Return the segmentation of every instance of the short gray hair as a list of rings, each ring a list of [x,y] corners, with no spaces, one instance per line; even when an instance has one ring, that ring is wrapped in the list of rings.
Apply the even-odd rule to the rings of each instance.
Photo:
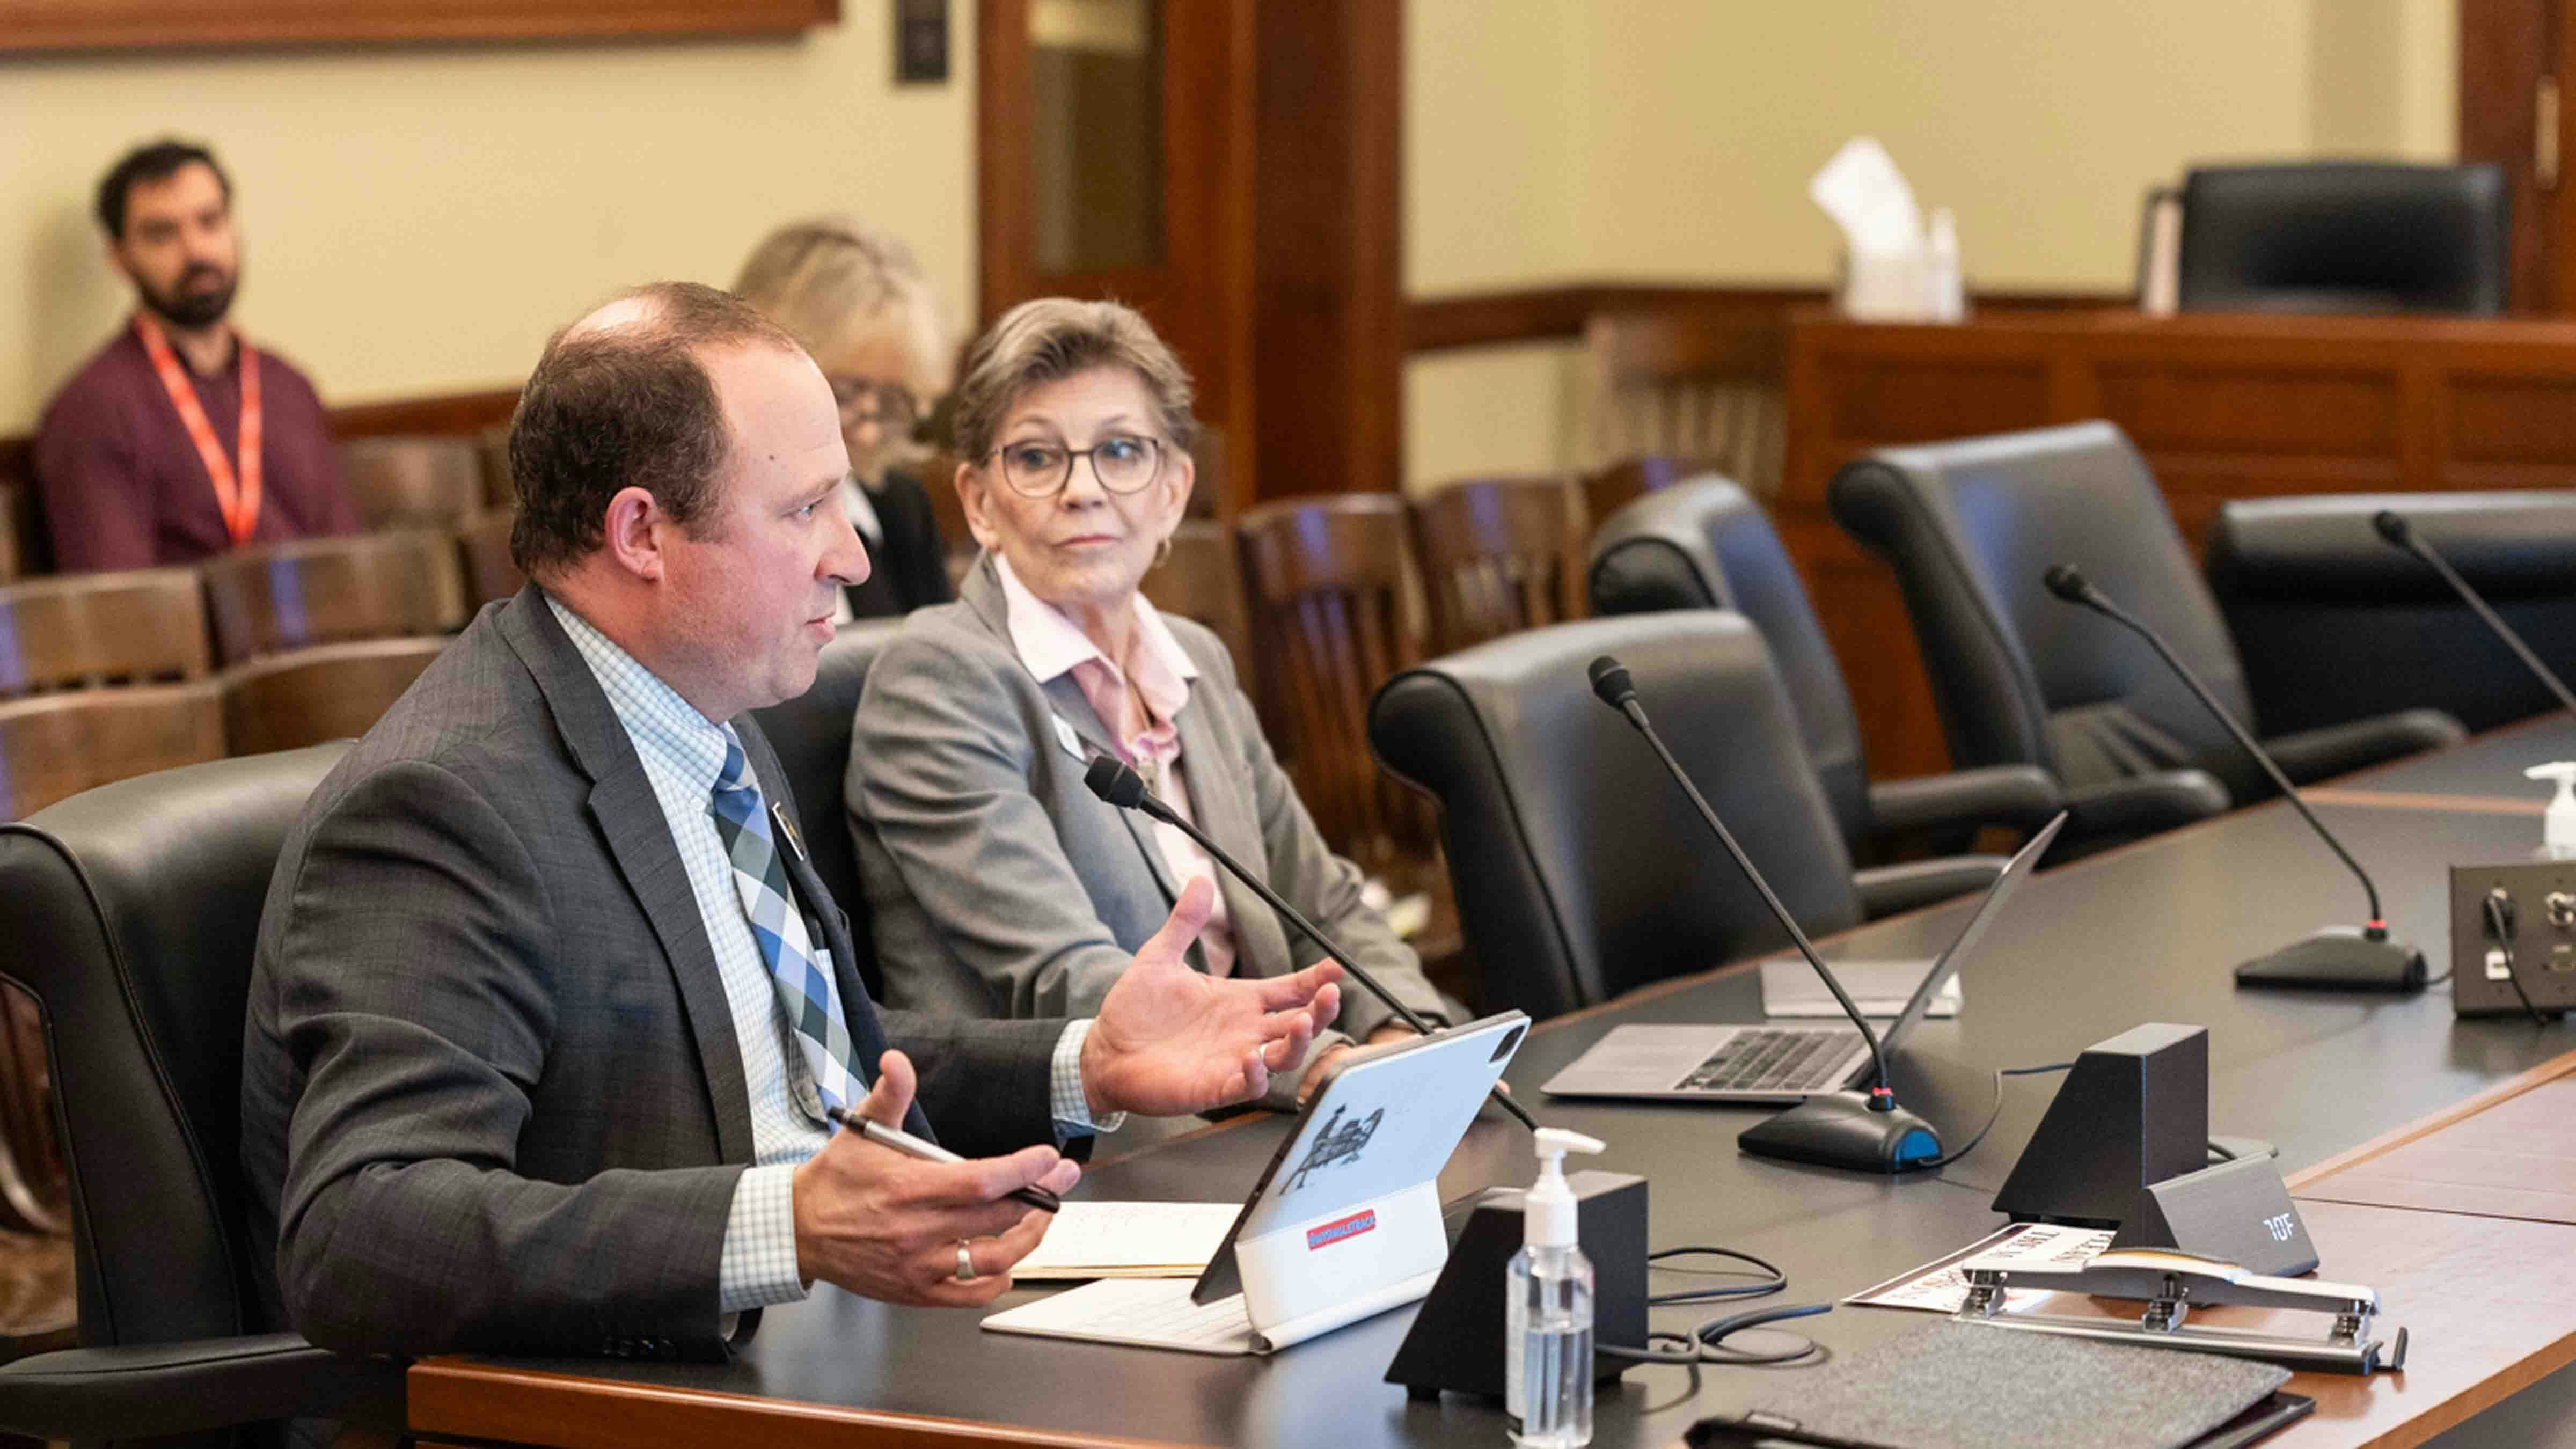
[[[899,239],[848,216],[828,216],[796,221],[772,231],[752,252],[731,290],[797,337],[828,370],[855,346],[889,335],[899,340],[920,367],[945,382],[955,343],[937,299],[909,249]]]
[[[1198,426],[1192,411],[1193,386],[1185,366],[1140,313],[1119,303],[1055,297],[1032,300],[1012,308],[970,348],[954,398],[954,436],[959,456],[971,464],[989,456],[1012,403],[1029,389],[1100,367],[1122,367],[1134,374],[1143,385],[1171,442],[1186,451],[1195,443]]]

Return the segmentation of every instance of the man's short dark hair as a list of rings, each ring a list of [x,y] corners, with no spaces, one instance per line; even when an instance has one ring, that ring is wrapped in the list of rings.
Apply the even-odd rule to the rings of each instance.
[[[99,182],[95,204],[97,218],[111,240],[123,240],[130,191],[136,184],[161,181],[192,164],[204,164],[214,175],[228,205],[231,197],[230,179],[209,149],[201,145],[168,138],[140,145],[121,158]]]
[[[608,325],[567,329],[553,337],[522,392],[512,423],[507,453],[520,504],[510,541],[513,562],[532,579],[578,562],[603,545],[606,508],[616,493],[629,486],[643,487],[690,536],[701,538],[732,443],[719,398],[699,355],[702,349],[760,343],[802,353],[793,337],[730,293],[694,283],[655,283],[622,295],[642,304],[638,317]]]

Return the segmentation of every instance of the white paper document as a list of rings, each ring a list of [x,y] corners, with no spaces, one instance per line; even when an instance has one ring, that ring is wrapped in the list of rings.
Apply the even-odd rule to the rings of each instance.
[[[1242,1210],[1240,1203],[1074,1201],[1064,1203],[1036,1250],[1011,1269],[1019,1280],[1164,1277],[1197,1278]]]
[[[1852,1295],[1843,1301],[1850,1305],[1887,1307],[1955,1314],[1966,1302],[1968,1285],[1959,1265],[1980,1256],[2003,1264],[2078,1266],[2105,1250],[2115,1235],[2113,1231],[2040,1224],[2012,1224],[1976,1243],[1920,1268]],[[2044,1290],[2006,1290],[2005,1311],[2018,1311],[2049,1295]]]

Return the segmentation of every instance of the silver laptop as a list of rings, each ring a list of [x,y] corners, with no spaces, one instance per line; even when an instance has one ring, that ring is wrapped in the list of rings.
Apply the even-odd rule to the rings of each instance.
[[[1847,1023],[1836,1025],[1629,1025],[1616,1028],[1541,1088],[1549,1094],[1565,1096],[1768,1102],[1790,1101],[1851,1086],[1865,1078],[1870,1066],[1869,1048],[1858,1031]],[[1991,886],[1962,930],[1919,982],[1900,1015],[1880,1034],[1882,1052],[1892,1055],[1955,976],[1966,957],[2055,837],[2067,817],[2062,812],[2017,852]]]

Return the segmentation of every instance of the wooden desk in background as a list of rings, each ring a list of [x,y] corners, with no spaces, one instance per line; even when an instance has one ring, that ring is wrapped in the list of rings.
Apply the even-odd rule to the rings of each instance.
[[[2194,553],[2225,499],[2316,493],[2562,487],[2576,481],[2576,321],[2197,314],[2158,318],[2127,310],[1988,311],[1958,325],[1862,324],[1813,308],[1794,316],[1788,341],[1785,477],[1774,515],[1850,682],[1873,775],[1882,778],[1932,773],[1949,766],[1943,736],[1893,575],[1831,522],[1825,488],[1838,467],[1871,448],[2103,418],[2118,424],[2144,452]]]

